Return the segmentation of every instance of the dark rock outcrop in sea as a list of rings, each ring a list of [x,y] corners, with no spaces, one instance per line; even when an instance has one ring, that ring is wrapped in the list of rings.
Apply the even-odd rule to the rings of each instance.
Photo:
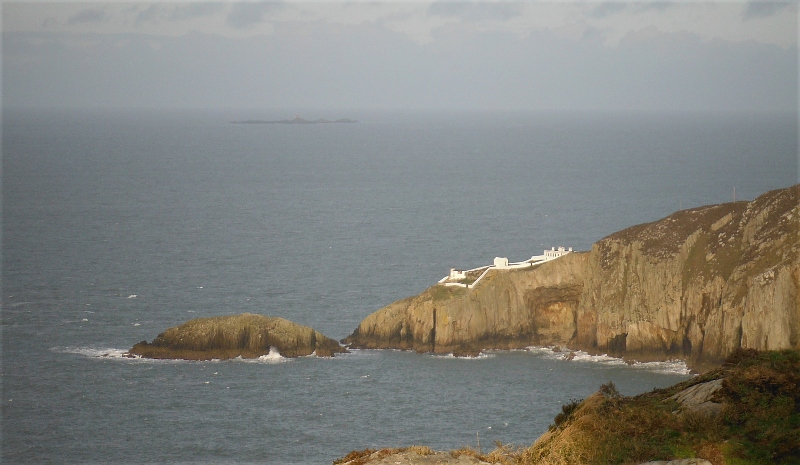
[[[532,345],[556,345],[639,360],[682,358],[691,366],[701,369],[716,365],[737,348],[768,350],[800,348],[800,309],[798,305],[800,234],[800,207],[798,203],[799,185],[766,193],[756,199],[683,210],[655,222],[634,226],[613,234],[595,243],[590,252],[572,253],[530,269],[492,271],[473,289],[433,286],[417,296],[397,301],[366,317],[344,343],[354,348],[394,348],[439,353],[473,354],[483,349],[519,348]]]
[[[193,319],[177,327],[170,328],[160,334],[150,343],[143,341],[133,346],[128,353],[132,356],[140,356],[144,358],[197,360],[228,359],[237,357],[254,358],[269,354],[272,347],[276,348],[283,357],[294,357],[310,355],[314,353],[318,356],[330,356],[348,351],[336,341],[309,327],[303,326],[282,318],[245,313],[236,315]]]

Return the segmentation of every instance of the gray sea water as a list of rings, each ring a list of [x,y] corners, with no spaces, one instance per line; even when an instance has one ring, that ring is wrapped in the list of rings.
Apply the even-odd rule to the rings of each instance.
[[[287,118],[293,114],[263,111],[4,111],[2,131],[2,459],[4,463],[207,463],[326,464],[354,449],[422,444],[438,449],[505,443],[529,444],[545,430],[562,404],[588,395],[609,380],[628,395],[675,383],[689,376],[681,363],[627,365],[616,359],[580,355],[572,362],[547,349],[487,353],[474,360],[392,351],[358,351],[331,359],[309,358],[211,362],[146,361],[120,358],[122,351],[190,318],[246,312],[282,316],[339,339],[348,335],[364,316],[393,301],[421,292],[455,267],[477,267],[503,255],[516,262],[559,244],[586,251],[594,241],[625,227],[658,219],[678,209],[732,200],[749,198],[797,182],[797,117],[769,115],[502,113],[437,113],[321,112],[301,115],[309,119],[358,118],[359,124],[299,125],[232,125],[233,120]]]

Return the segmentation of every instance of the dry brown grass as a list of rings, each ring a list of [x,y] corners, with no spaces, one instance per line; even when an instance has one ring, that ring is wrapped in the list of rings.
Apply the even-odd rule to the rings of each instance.
[[[409,446],[411,447],[399,448],[367,449],[359,451],[352,451],[344,457],[334,460],[333,465],[364,465],[373,460],[379,460],[388,456],[401,453],[415,453],[422,456],[432,455],[436,452],[427,446]]]
[[[654,460],[669,460],[694,457],[709,460],[713,465],[757,463],[797,464],[800,456],[800,351],[759,352],[746,350],[734,353],[722,367],[673,386],[630,397],[621,396],[610,382],[585,400],[566,405],[560,419],[530,447],[522,448],[496,443],[496,448],[485,454],[471,447],[465,447],[449,452],[454,459],[465,455],[485,462],[503,465],[583,465],[636,464]],[[722,404],[722,414],[718,416],[697,418],[681,414],[678,402],[671,397],[691,386],[723,378],[722,387],[711,399]],[[407,449],[384,449],[354,452],[334,463],[341,464],[362,465],[377,457],[382,457]]]
[[[629,463],[696,457],[708,460],[715,465],[726,463],[796,463],[800,453],[800,351],[758,352],[751,350],[736,352],[722,368],[671,387],[632,397],[617,396],[610,387],[604,387],[581,403],[578,407],[564,410],[565,418],[511,463],[545,465]],[[713,398],[722,405],[722,414],[714,416],[695,416],[676,413],[679,405],[669,397],[693,385],[720,378],[724,378],[723,387]]]

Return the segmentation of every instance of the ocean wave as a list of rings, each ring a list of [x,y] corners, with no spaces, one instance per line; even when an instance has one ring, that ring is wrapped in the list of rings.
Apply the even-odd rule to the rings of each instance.
[[[92,358],[124,359],[130,359],[122,355],[128,352],[124,349],[112,348],[78,347],[53,347],[49,350],[59,353],[77,354]]]
[[[187,360],[169,359],[152,359],[129,355],[127,349],[111,348],[83,347],[53,347],[49,350],[59,353],[81,355],[88,358],[100,360],[112,360],[124,362],[152,363],[165,364],[192,362]]]
[[[477,356],[472,357],[456,356],[452,353],[446,354],[429,354],[430,357],[440,359],[449,359],[470,361],[477,360],[483,360],[497,357],[495,353],[480,352]]]
[[[691,371],[683,360],[670,360],[668,361],[642,362],[636,362],[631,365],[634,368],[674,374],[689,375],[693,373]]]
[[[585,363],[589,363],[612,366],[628,366],[635,369],[665,373],[686,375],[691,374],[691,371],[683,360],[653,361],[655,362],[637,362],[629,363],[621,358],[610,356],[606,354],[596,355],[592,355],[586,352],[578,350],[563,350],[556,347],[539,347],[531,346],[525,350],[546,359]]]
[[[233,359],[231,361],[248,363],[271,364],[275,364],[288,362],[292,360],[291,358],[287,358],[282,356],[279,351],[276,347],[271,347],[269,353],[265,355],[260,356],[256,358],[243,358],[240,356]]]
[[[125,361],[131,361],[151,363],[218,363],[224,361],[219,359],[205,360],[161,359],[144,358],[139,356],[130,356],[127,349],[109,348],[83,347],[53,347],[49,349],[55,353],[76,354],[95,359],[105,359]],[[273,347],[269,354],[261,356],[257,358],[245,359],[238,357],[230,360],[248,363],[262,363],[271,364],[288,362],[293,359],[281,356],[277,349]]]

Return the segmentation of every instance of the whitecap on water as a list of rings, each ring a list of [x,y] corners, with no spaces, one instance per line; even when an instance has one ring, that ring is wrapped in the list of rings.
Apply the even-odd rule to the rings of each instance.
[[[249,359],[244,359],[241,357],[236,357],[233,361],[239,361],[249,363],[265,363],[269,364],[282,363],[290,361],[291,359],[282,356],[279,351],[276,347],[270,347],[270,352],[265,355],[261,355],[260,357]]]
[[[104,348],[82,347],[75,348],[73,347],[54,347],[49,350],[55,352],[73,354],[77,354],[92,358],[126,359],[123,354],[127,353],[127,350],[115,348]]]
[[[452,353],[440,355],[428,355],[433,358],[444,359],[463,360],[468,361],[479,360],[483,360],[497,357],[495,353],[480,352],[477,356],[472,357],[456,356]]]
[[[634,368],[660,372],[685,375],[693,374],[684,361],[680,360],[670,360],[668,361],[646,362],[636,362],[631,365]]]
[[[606,354],[596,355],[592,355],[580,350],[575,351],[569,350],[556,350],[556,347],[536,347],[532,346],[527,348],[529,352],[548,359],[574,362],[591,363],[613,366],[622,366],[627,365],[633,368],[656,372],[687,375],[691,373],[691,371],[683,360],[675,360],[652,362],[635,362],[631,364],[620,358],[610,356]]]

